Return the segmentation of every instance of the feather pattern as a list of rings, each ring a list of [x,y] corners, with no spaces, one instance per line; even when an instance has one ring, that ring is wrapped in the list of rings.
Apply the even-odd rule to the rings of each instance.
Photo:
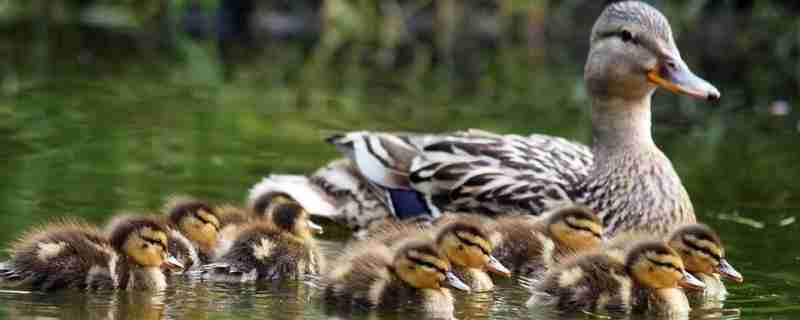
[[[311,215],[328,218],[347,226],[355,231],[365,230],[371,225],[392,215],[391,206],[387,205],[388,199],[384,188],[370,182],[361,175],[351,161],[347,159],[338,159],[319,169],[310,176],[294,175],[270,175],[251,188],[249,198],[250,203],[268,193],[283,193],[290,196],[307,210]]]
[[[634,148],[626,145],[591,149],[584,145],[562,138],[538,134],[528,136],[496,134],[479,130],[468,130],[440,135],[397,134],[395,141],[405,141],[404,150],[419,150],[408,169],[409,185],[426,199],[434,217],[442,211],[479,213],[491,216],[506,214],[521,214],[540,215],[546,211],[577,203],[590,207],[602,218],[609,234],[640,228],[666,233],[677,225],[694,222],[694,214],[691,202],[668,158],[652,144]],[[366,149],[351,149],[344,154],[352,154],[359,158],[371,157],[384,157],[371,163],[386,163],[386,170],[405,168],[404,159],[394,161],[383,154],[362,154]],[[370,141],[371,133],[361,131],[330,140],[341,150],[361,139]],[[368,180],[387,175],[363,175]],[[355,169],[363,172],[358,162],[354,162]],[[374,133],[385,138],[389,133]]]

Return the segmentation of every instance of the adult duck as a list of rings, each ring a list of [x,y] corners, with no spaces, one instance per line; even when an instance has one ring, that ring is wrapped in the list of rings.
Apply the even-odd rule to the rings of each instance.
[[[591,148],[562,138],[536,134],[528,136],[495,134],[477,130],[470,130],[448,134],[403,134],[360,131],[334,136],[327,139],[347,156],[358,173],[379,190],[378,196],[388,205],[395,216],[404,217],[426,214],[437,217],[441,211],[474,212],[490,215],[517,213],[536,215],[567,203],[578,203],[589,207],[601,217],[609,235],[633,229],[666,233],[678,226],[696,221],[691,200],[669,160],[653,141],[651,130],[651,97],[658,87],[694,98],[715,101],[721,96],[715,87],[692,73],[678,52],[668,20],[656,9],[642,2],[627,1],[612,4],[605,8],[592,29],[589,52],[583,75],[591,98],[593,141]],[[421,197],[423,205],[412,203]],[[348,222],[350,217],[337,217]]]

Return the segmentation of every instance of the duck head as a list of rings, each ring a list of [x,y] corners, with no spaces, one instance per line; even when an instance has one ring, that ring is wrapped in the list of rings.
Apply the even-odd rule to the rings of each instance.
[[[681,257],[671,248],[665,243],[657,241],[645,241],[632,248],[627,254],[625,264],[627,270],[637,282],[650,289],[658,290],[682,287],[688,289],[701,290],[705,288],[703,282],[699,280],[686,271]]]
[[[308,212],[300,205],[294,202],[283,202],[285,203],[276,204],[268,215],[275,226],[296,236],[304,239],[312,237],[312,233],[320,234],[323,233],[323,228],[310,220]]]
[[[701,224],[690,224],[682,227],[673,232],[669,240],[669,245],[680,254],[685,264],[686,270],[695,274],[719,274],[729,280],[736,282],[743,282],[743,276],[726,260],[724,248],[720,239],[716,232],[708,226]]]
[[[110,241],[113,247],[118,251],[123,253],[128,259],[128,260],[141,267],[148,268],[157,268],[162,267],[174,271],[181,271],[184,267],[179,261],[168,252],[167,245],[167,231],[163,226],[154,220],[144,217],[133,217],[120,222],[115,225],[110,234]]]
[[[171,224],[175,226],[191,241],[197,244],[203,253],[210,254],[216,246],[220,227],[219,217],[214,209],[204,202],[188,198],[176,199],[171,200],[167,210],[168,218]]]
[[[593,97],[604,99],[640,100],[650,96],[657,87],[699,99],[716,100],[720,99],[720,92],[712,85],[695,75],[683,60],[673,38],[672,31],[668,21],[658,10],[644,3],[636,1],[625,1],[611,4],[602,13],[593,26],[590,42],[590,50],[584,71],[586,83]]]
[[[605,240],[603,234],[603,225],[601,220],[595,215],[591,209],[581,206],[570,206],[558,210],[547,217],[547,224],[548,232],[562,245],[576,251],[583,251],[599,247]]]
[[[439,231],[436,240],[437,245],[447,258],[451,262],[456,265],[469,268],[480,269],[486,269],[491,272],[503,276],[510,276],[511,272],[491,254],[493,252],[494,246],[486,232],[479,226],[463,222],[454,222],[447,225]]]
[[[398,250],[393,261],[393,271],[402,281],[415,288],[422,289],[439,289],[444,287],[448,287],[469,292],[470,288],[452,272],[450,263],[446,257],[438,251],[436,247],[432,244],[426,243],[410,243]]]

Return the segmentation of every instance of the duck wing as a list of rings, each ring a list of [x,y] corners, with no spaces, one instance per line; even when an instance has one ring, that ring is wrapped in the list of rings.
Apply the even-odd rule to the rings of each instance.
[[[503,135],[472,129],[448,134],[430,135],[395,133],[373,133],[364,131],[335,136],[328,140],[353,161],[358,170],[365,178],[378,185],[391,189],[413,190],[422,194],[434,218],[443,210],[494,214],[520,212],[537,214],[574,199],[577,186],[587,177],[593,159],[590,149],[584,145],[561,138],[537,134],[529,136]]]

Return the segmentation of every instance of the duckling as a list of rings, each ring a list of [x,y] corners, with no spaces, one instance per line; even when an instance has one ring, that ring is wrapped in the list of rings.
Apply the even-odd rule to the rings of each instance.
[[[435,241],[437,246],[451,263],[453,273],[466,282],[473,292],[490,291],[494,289],[494,284],[491,278],[484,270],[507,278],[511,273],[492,253],[495,246],[490,232],[480,225],[461,218],[446,224],[438,229]]]
[[[215,210],[220,220],[221,227],[216,246],[214,261],[218,260],[222,254],[229,251],[236,237],[244,226],[253,221],[268,217],[269,213],[273,211],[277,205],[294,202],[293,198],[287,194],[280,192],[276,192],[270,188],[261,187],[252,189],[247,208],[244,208],[228,204],[217,206]]]
[[[299,278],[305,275],[315,275],[319,274],[324,262],[311,232],[322,233],[322,228],[311,221],[308,213],[298,204],[294,202],[276,204],[269,215],[269,219],[258,219],[240,228],[230,248],[227,252],[222,253],[216,261],[203,267],[204,277],[211,280],[246,281],[265,279]]]
[[[665,240],[681,257],[685,264],[686,270],[705,283],[706,287],[704,291],[692,291],[687,293],[691,301],[722,300],[727,292],[724,285],[719,278],[719,275],[736,282],[743,282],[743,277],[725,258],[724,248],[720,239],[716,232],[707,225],[697,223],[680,226],[665,237],[657,234],[638,232],[629,232],[618,235],[609,241],[607,248],[625,249],[630,248],[631,244],[646,240]]]
[[[408,308],[409,311],[422,311],[451,318],[454,310],[452,294],[445,286],[469,292],[469,287],[465,284],[452,272],[450,263],[432,242],[422,240],[408,242],[398,249],[394,250],[382,243],[375,241],[365,241],[343,255],[333,264],[334,268],[324,276],[324,298],[328,306],[335,307],[336,311],[359,309],[397,310]]]
[[[204,264],[210,262],[214,256],[214,250],[216,246],[221,225],[217,213],[209,204],[188,196],[172,196],[165,205],[163,211],[170,227],[180,232],[186,239],[181,239],[180,235],[173,233],[170,237],[170,245],[177,253],[181,253],[180,258],[185,264],[190,266]]]
[[[534,294],[528,302],[528,306],[540,304],[553,306],[560,311],[577,311],[619,313],[629,313],[633,311],[647,311],[664,314],[685,314],[690,310],[688,300],[679,286],[691,289],[702,289],[704,284],[686,271],[683,262],[677,252],[661,241],[643,241],[636,244],[624,254],[622,250],[614,249],[599,253],[581,255],[548,272],[542,280],[535,285]]]
[[[84,223],[66,220],[53,223],[28,231],[9,248],[10,260],[4,263],[0,275],[0,285],[24,286],[42,290],[52,290],[64,288],[92,289],[107,288],[154,290],[164,290],[166,286],[165,278],[160,268],[163,266],[176,269],[184,267],[167,250],[167,229],[154,219],[143,217],[131,217],[119,220],[111,227],[108,237],[95,227]]]
[[[477,292],[490,291],[494,289],[494,283],[485,270],[498,275],[507,277],[511,275],[509,270],[491,254],[496,240],[490,230],[492,223],[490,219],[478,215],[458,214],[446,214],[435,221],[433,226],[424,222],[385,222],[371,229],[369,240],[378,241],[395,248],[401,246],[404,242],[416,240],[424,237],[434,242],[439,250],[444,254],[451,264],[453,273],[466,282],[472,291]]]
[[[681,227],[674,231],[668,239],[668,244],[681,255],[687,271],[702,281],[706,286],[705,291],[692,291],[687,293],[691,301],[716,300],[722,300],[727,294],[724,284],[720,280],[719,275],[729,280],[739,283],[743,282],[743,276],[725,259],[725,251],[721,240],[715,231],[705,224],[690,224]]]
[[[221,227],[219,231],[217,243],[215,246],[215,255],[212,261],[217,261],[222,254],[229,251],[233,243],[241,228],[251,222],[256,218],[255,214],[249,210],[244,208],[227,204],[226,204],[215,207],[215,211],[218,215]]]
[[[526,216],[506,216],[498,218],[494,231],[498,233],[502,239],[493,251],[493,255],[499,259],[502,264],[510,267],[513,272],[523,276],[532,276],[539,275],[565,258],[574,254],[599,247],[604,242],[602,221],[588,208],[581,206],[569,206],[556,210],[541,218]]]

